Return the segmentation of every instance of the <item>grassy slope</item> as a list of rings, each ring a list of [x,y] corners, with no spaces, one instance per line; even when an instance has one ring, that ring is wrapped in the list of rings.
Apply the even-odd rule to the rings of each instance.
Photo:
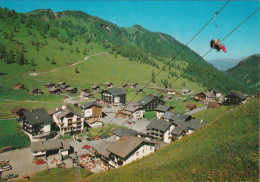
[[[0,126],[1,124],[0,131],[0,148],[4,147],[8,145],[14,147],[12,148],[17,148],[26,147],[30,145],[30,142],[28,136],[21,131],[20,127],[22,126],[18,125],[17,121],[13,120],[0,120]]]
[[[220,118],[214,123],[193,134],[182,139],[145,158],[132,163],[124,167],[102,173],[92,175],[85,180],[90,181],[174,181],[258,181],[259,158],[258,153],[258,127],[259,129],[258,118],[259,100],[250,100],[247,104],[237,107]]]

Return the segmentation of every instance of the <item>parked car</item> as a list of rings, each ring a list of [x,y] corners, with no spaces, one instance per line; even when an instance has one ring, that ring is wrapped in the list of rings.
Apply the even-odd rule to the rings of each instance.
[[[82,142],[82,140],[80,139],[75,139],[79,142]]]
[[[0,158],[0,163],[3,162],[9,162],[9,160],[1,159]]]
[[[11,170],[13,168],[9,165],[5,165],[7,166],[0,166],[0,172],[7,171],[7,170]]]
[[[40,159],[34,163],[37,165],[44,164],[46,163],[44,160]]]
[[[87,141],[91,141],[91,139],[90,138],[86,138]]]
[[[8,179],[17,178],[18,176],[18,174],[10,174],[6,175],[3,179]]]

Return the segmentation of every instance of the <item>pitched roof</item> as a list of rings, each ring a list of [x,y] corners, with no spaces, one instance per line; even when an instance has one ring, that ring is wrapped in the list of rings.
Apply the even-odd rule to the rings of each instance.
[[[88,124],[93,124],[94,122],[98,122],[103,123],[103,122],[95,118],[92,118],[86,121]]]
[[[62,110],[61,113],[60,113],[56,116],[58,120],[59,119],[62,118],[69,114],[69,113],[73,113],[73,114],[81,117],[85,117],[83,116],[79,113],[75,111],[70,108],[66,108]]]
[[[48,111],[48,114],[51,115],[52,115],[62,110],[63,108],[62,107],[64,106],[60,106],[56,108],[54,108]],[[66,107],[67,107],[67,106],[66,105]]]
[[[28,124],[37,124],[41,123],[50,122],[52,121],[52,119],[45,109],[43,108],[36,108],[38,109],[24,110],[23,113],[24,116],[26,121],[30,123]]]
[[[216,98],[216,97],[213,93],[209,92],[202,92],[207,96],[205,97],[212,98]]]
[[[61,89],[55,87],[51,87],[50,89],[49,87],[49,91],[52,92],[59,90]]]
[[[174,112],[172,112],[166,111],[162,117],[162,118],[172,120],[176,121],[174,120],[179,120],[183,121],[187,120],[190,116],[185,114]]]
[[[208,107],[216,107],[218,103],[216,102],[218,101],[210,101],[212,102],[208,102]]]
[[[60,83],[56,83],[59,85],[66,84],[65,82],[58,82]]]
[[[205,122],[201,122],[195,119],[191,119],[190,121],[186,122],[185,122],[187,127],[195,130],[199,129],[208,124]]]
[[[139,146],[143,143],[150,143],[154,144],[154,142],[149,141],[142,138],[129,136],[124,136],[122,137],[107,148],[108,151],[124,159],[125,158]]]
[[[112,89],[108,89],[103,92],[105,92],[106,91],[113,95],[114,96],[126,94],[125,91],[119,88],[110,88]]]
[[[104,84],[107,85],[111,85],[112,84],[113,86],[113,83],[109,82],[105,82]]]
[[[156,109],[155,107],[155,111],[165,112],[173,108],[172,106],[162,105],[158,105]]]
[[[82,107],[84,109],[86,109],[90,107],[95,106],[102,107],[102,106],[98,104],[94,101],[93,102],[89,102],[84,104]]]
[[[92,86],[92,89],[101,88],[98,86],[94,86],[96,85]]]
[[[148,129],[157,129],[161,131],[165,131],[164,132],[172,125],[172,123],[162,120],[154,120],[150,122],[146,127]]]
[[[120,137],[127,135],[132,136],[137,136],[138,132],[134,130],[126,128],[121,128],[121,127],[113,131],[114,134]]]
[[[218,89],[212,89],[213,91],[217,93],[221,93],[222,92]]]
[[[181,92],[184,93],[192,91],[189,89],[182,89]]]
[[[186,107],[195,107],[197,105],[195,104],[190,103],[186,104]]]
[[[133,86],[138,85],[138,83],[132,83],[129,85]]]
[[[31,150],[32,152],[41,151],[45,151],[54,150],[62,148],[62,144],[61,140],[57,139],[51,139],[53,140],[49,140],[37,142],[31,142]]]
[[[241,100],[245,100],[246,98],[246,96],[240,92],[238,91],[233,90],[229,92],[231,93],[230,94],[235,96],[241,99]]]
[[[96,145],[95,148],[98,153],[103,156],[107,158],[109,158],[109,154],[111,153],[107,150],[108,146],[109,148],[113,143],[114,142],[102,141]]]
[[[76,88],[72,87],[68,87],[64,90],[69,91],[76,90]]]
[[[153,101],[155,98],[151,96],[145,96],[139,100],[138,99],[138,103],[142,106],[144,106]]]
[[[123,110],[128,110],[126,111],[134,112],[139,109],[140,109],[140,106],[138,102],[134,101],[130,102],[127,102],[125,106],[124,105]]]
[[[69,145],[70,140],[62,140],[62,146],[61,151],[66,151],[70,149],[70,143]]]
[[[187,126],[178,126],[174,127],[174,128],[171,133],[175,135],[180,136],[183,131],[188,129]]]

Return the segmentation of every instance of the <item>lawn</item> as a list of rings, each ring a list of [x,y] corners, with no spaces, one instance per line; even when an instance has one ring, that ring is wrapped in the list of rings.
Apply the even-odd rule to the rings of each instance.
[[[55,182],[59,181],[68,182],[74,181],[74,174],[75,168],[56,168],[54,169],[50,169],[49,171],[47,170],[40,172],[35,175],[31,176],[29,181],[36,182]],[[81,179],[83,179],[92,174],[91,172],[85,169],[82,169],[80,170],[81,174]],[[16,180],[19,181],[23,181],[21,180]]]
[[[104,127],[96,128],[89,128],[89,132],[88,130],[87,135],[88,137],[101,136],[101,135],[109,133],[116,129],[120,127],[119,125],[113,124],[104,124]]]
[[[152,120],[156,119],[156,111],[152,111],[148,112],[144,112],[144,113],[143,117],[148,120]]]
[[[30,141],[27,135],[21,131],[21,127],[16,120],[0,120],[0,148],[8,146],[12,146],[14,149],[19,148],[27,147],[30,145]]]
[[[214,122],[219,118],[223,116],[227,111],[230,108],[227,106],[220,106],[222,107],[214,108],[210,108],[199,112],[192,115],[194,117],[199,120],[203,120],[209,123],[213,123]]]

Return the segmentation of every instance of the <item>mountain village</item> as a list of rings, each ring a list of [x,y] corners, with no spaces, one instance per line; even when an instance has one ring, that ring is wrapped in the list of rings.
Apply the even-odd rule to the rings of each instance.
[[[87,88],[83,88],[78,92],[78,88],[72,87],[64,82],[56,83],[47,83],[44,85],[48,90],[50,94],[58,95],[65,94],[65,100],[70,98],[68,94],[75,93],[79,94],[78,98],[82,101],[86,100],[85,104],[79,104],[72,101],[73,105],[67,103],[47,111],[44,107],[40,108],[29,109],[16,107],[10,111],[22,127],[24,133],[29,136],[31,142],[30,149],[26,155],[30,154],[31,161],[30,165],[41,170],[45,170],[45,164],[47,168],[58,167],[70,167],[78,165],[89,170],[94,173],[122,166],[142,158],[155,152],[161,148],[176,140],[180,140],[187,135],[189,135],[207,125],[207,121],[198,120],[190,115],[208,108],[216,108],[225,105],[238,105],[246,102],[247,96],[237,91],[231,91],[229,95],[223,96],[220,90],[216,89],[211,89],[206,92],[194,93],[189,89],[178,90],[153,88],[158,94],[150,94],[143,97],[137,101],[127,101],[126,96],[128,92],[126,88],[131,89],[137,94],[143,93],[138,83],[126,83],[117,88],[110,82],[105,82],[103,86],[98,86],[94,85],[91,89]],[[181,97],[191,95],[195,103],[186,103],[186,114],[175,112],[173,106],[165,104],[167,100],[171,100],[173,96]],[[107,133],[91,137],[86,136],[90,128],[104,128],[111,123],[119,126]],[[7,162],[0,168],[3,174],[10,170],[15,170],[11,163]],[[144,119],[144,113],[154,111],[156,119],[150,120]],[[44,94],[38,87],[29,92],[34,95]],[[0,152],[6,151],[4,160],[9,161],[8,154],[9,147],[3,147]],[[23,90],[25,86],[21,83],[17,83],[13,88]],[[93,95],[95,93],[101,94],[101,99],[95,99]],[[200,103],[206,106],[197,109],[196,103]],[[22,160],[29,160],[25,156]],[[27,176],[23,172],[20,176]],[[72,106],[78,110],[76,111]]]

